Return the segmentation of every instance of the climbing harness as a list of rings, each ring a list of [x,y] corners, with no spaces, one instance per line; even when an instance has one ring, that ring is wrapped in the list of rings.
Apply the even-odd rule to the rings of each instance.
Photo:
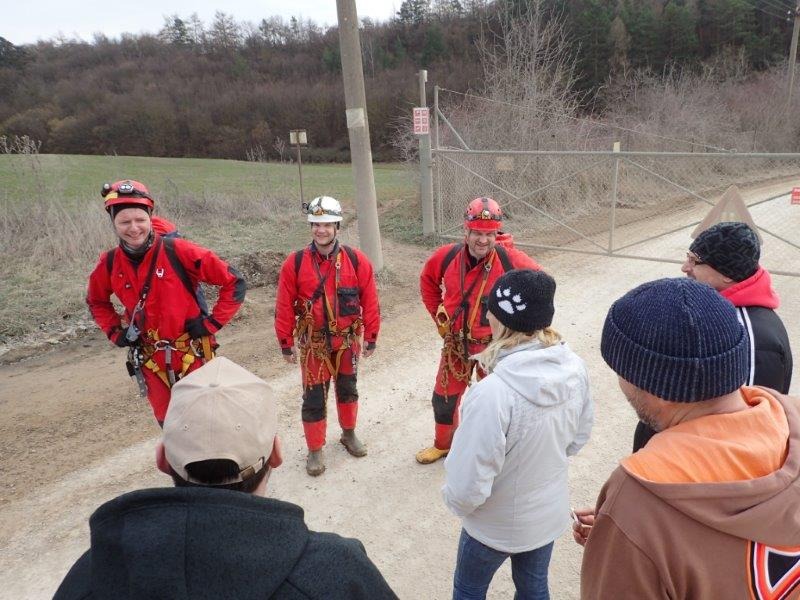
[[[174,340],[161,339],[157,330],[151,329],[143,336],[144,320],[144,307],[151,288],[152,278],[163,242],[162,238],[158,237],[153,253],[151,262],[139,300],[131,312],[125,336],[130,345],[126,365],[129,375],[135,379],[142,397],[147,397],[147,388],[142,369],[146,368],[156,374],[169,389],[187,373],[193,363],[198,359],[206,362],[214,358],[215,345],[213,345],[210,336],[204,336],[193,340],[186,332]],[[172,352],[182,353],[180,373],[176,374],[172,362]],[[161,368],[155,358],[156,352],[164,352],[164,368]]]
[[[363,322],[360,316],[356,317],[352,323],[345,328],[338,328],[336,315],[339,314],[339,288],[342,258],[338,241],[331,257],[333,265],[323,276],[311,249],[311,258],[319,283],[311,297],[307,299],[297,299],[294,304],[296,320],[293,336],[296,340],[300,353],[300,361],[306,375],[304,384],[307,387],[322,379],[322,368],[326,366],[331,376],[336,379],[338,375],[343,355],[361,336]],[[322,329],[314,329],[313,305],[318,299],[323,301],[324,323]],[[332,270],[334,274],[334,296],[331,302],[325,286]],[[311,356],[319,362],[316,378],[312,376],[309,368]],[[332,344],[332,337],[342,338],[342,344],[334,352]],[[357,365],[357,355],[353,352],[352,361],[354,369]]]
[[[439,306],[436,316],[437,327],[444,340],[442,349],[443,365],[441,372],[440,384],[446,390],[451,376],[457,380],[466,383],[470,381],[475,362],[469,358],[469,344],[488,344],[491,340],[491,335],[478,339],[472,337],[471,330],[480,306],[480,301],[475,302],[470,312],[468,300],[480,278],[481,283],[478,290],[477,299],[482,298],[497,250],[493,248],[491,252],[485,259],[482,276],[474,280],[467,291],[462,293],[461,302],[449,318],[443,304]],[[463,259],[460,265],[460,289],[464,290],[466,271],[465,261]],[[460,331],[453,332],[452,326],[463,312],[466,318],[462,318]]]

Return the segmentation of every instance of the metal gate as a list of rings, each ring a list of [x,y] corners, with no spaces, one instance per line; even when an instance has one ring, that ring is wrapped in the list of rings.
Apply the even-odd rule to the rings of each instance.
[[[691,240],[690,234],[729,187],[736,184],[763,240],[761,263],[774,274],[800,276],[800,205],[790,203],[791,187],[800,186],[800,154],[783,154],[712,152],[656,152],[479,150],[471,148],[441,109],[435,92],[432,144],[436,230],[441,238],[462,238],[463,211],[469,199],[486,194],[500,202],[507,220],[506,229],[514,234],[516,245],[666,262],[680,263]]]

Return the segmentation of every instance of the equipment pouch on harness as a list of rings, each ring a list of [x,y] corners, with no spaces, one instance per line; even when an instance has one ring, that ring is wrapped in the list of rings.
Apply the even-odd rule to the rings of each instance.
[[[359,296],[359,291],[357,287],[339,287],[337,291],[339,306],[339,316],[356,316],[360,314],[361,310]]]
[[[450,318],[445,307],[442,302],[438,307],[435,317],[436,322],[439,335],[443,338],[450,332]]]

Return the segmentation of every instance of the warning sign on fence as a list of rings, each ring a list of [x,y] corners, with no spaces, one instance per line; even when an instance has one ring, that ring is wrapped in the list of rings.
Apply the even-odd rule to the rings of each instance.
[[[791,196],[791,204],[796,205],[800,205],[800,187],[795,187],[792,189]]]
[[[413,110],[413,133],[416,135],[429,135],[430,132],[429,127],[429,109],[426,107],[415,107]]]
[[[760,242],[764,242],[745,203],[737,186],[730,186],[702,221],[691,234],[693,240],[702,232],[712,226],[721,222],[741,222],[746,224],[756,232]]]

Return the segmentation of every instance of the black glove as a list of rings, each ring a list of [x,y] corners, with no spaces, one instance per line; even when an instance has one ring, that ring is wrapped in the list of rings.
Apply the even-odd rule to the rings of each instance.
[[[200,316],[193,319],[187,320],[185,324],[185,331],[189,334],[192,339],[198,339],[204,336],[212,335],[208,329],[204,317]]]

